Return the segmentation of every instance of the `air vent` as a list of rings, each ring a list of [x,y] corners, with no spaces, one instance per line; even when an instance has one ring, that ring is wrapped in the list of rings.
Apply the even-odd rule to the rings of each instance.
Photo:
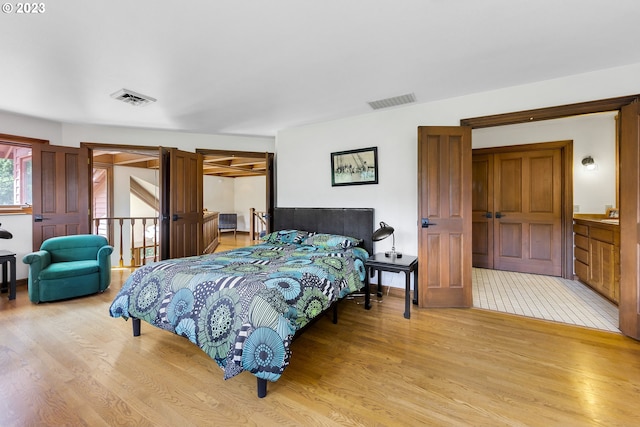
[[[143,106],[151,103],[156,102],[156,99],[145,95],[143,95],[127,89],[122,89],[110,95],[113,98],[122,101],[134,106]]]
[[[409,94],[393,97],[375,101],[369,102],[368,103],[372,109],[376,110],[379,109],[387,108],[401,105],[416,102],[415,94]]]

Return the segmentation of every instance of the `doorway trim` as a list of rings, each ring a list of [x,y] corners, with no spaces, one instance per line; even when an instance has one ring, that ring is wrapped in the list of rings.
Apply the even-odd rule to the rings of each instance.
[[[586,114],[606,112],[619,110],[624,106],[629,104],[639,97],[640,94],[632,95],[565,105],[535,109],[492,115],[461,119],[460,122],[461,126],[469,126],[473,129],[480,128],[499,126],[562,118]]]

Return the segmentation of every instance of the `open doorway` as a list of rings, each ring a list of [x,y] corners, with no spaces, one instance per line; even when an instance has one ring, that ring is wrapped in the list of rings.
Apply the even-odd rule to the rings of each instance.
[[[132,250],[123,250],[119,264],[136,266],[159,257],[157,243],[161,200],[163,196],[163,183],[160,175],[161,165],[159,148],[108,144],[82,143],[90,149],[90,156],[93,161],[93,205],[92,232],[111,231],[111,241],[124,247],[131,241]],[[266,166],[274,154],[265,153],[235,152],[206,150],[197,154],[203,157],[202,179],[203,183],[202,202],[205,209],[203,213],[203,248],[206,253],[213,252],[218,244],[218,225],[209,220],[222,211],[240,209],[242,222],[248,221],[249,207],[260,207],[265,211],[273,186],[273,177],[267,173],[271,168]],[[115,236],[111,227],[106,227],[101,218],[111,218],[115,221],[125,221],[126,225],[135,223],[135,228],[123,236]],[[246,204],[239,207],[237,199]],[[248,204],[256,201],[258,206]]]
[[[204,203],[205,208],[210,206],[226,218],[233,218],[232,223],[223,224],[227,228],[221,228],[221,239],[232,237],[237,238],[239,233],[245,238],[244,234],[249,234],[249,241],[253,241],[260,232],[265,232],[270,226],[270,217],[275,201],[274,162],[274,154],[267,152],[244,152],[224,150],[199,149],[195,151],[202,154],[204,159],[205,188]]]
[[[542,271],[537,273],[553,275],[557,277],[529,275],[498,274],[492,270],[474,272],[474,280],[481,282],[482,289],[474,285],[474,306],[550,320],[562,321],[610,331],[612,322],[617,326],[618,314],[617,306],[574,279],[573,217],[604,217],[608,208],[616,208],[618,204],[618,160],[617,156],[618,110],[596,114],[578,115],[540,122],[491,127],[474,130],[473,137],[474,147],[505,146],[545,141],[564,139],[571,140],[573,158],[568,169],[573,183],[570,189],[571,198],[563,198],[565,217],[565,231],[562,235],[568,242],[562,255],[563,274]],[[589,170],[582,166],[581,160],[588,157],[598,158],[598,168]],[[496,268],[496,270],[515,270],[508,268]],[[566,295],[564,299],[558,295]],[[540,298],[536,304],[535,298]]]

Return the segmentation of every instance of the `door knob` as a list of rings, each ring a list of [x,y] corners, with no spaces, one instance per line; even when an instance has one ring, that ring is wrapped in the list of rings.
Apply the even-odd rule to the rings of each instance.
[[[429,228],[429,226],[434,226],[437,224],[430,222],[428,218],[422,218],[421,221],[421,227],[424,228]]]
[[[486,212],[485,215],[486,218],[492,218],[492,213],[490,212]]]
[[[495,215],[496,218],[500,218],[504,216],[506,216],[501,213],[502,212],[496,212]]]

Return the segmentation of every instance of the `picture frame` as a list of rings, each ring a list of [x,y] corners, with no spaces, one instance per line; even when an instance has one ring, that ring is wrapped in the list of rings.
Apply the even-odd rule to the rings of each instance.
[[[605,215],[609,219],[619,219],[619,210],[616,208],[608,208]]]
[[[378,184],[378,168],[377,147],[370,147],[366,148],[331,153],[331,178],[332,186],[362,185],[367,184]]]

